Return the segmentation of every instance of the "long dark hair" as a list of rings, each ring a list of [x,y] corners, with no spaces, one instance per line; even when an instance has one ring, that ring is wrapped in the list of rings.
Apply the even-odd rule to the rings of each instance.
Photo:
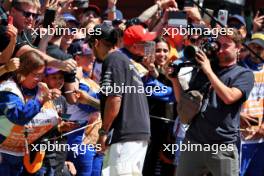
[[[167,44],[169,51],[170,49],[170,45],[168,41],[162,37],[158,36],[160,37],[158,37],[154,40],[156,44],[162,42]]]

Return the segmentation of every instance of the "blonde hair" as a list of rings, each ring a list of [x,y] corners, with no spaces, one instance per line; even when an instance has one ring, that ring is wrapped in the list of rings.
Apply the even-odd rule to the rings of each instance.
[[[29,4],[29,5],[37,7],[37,9],[40,9],[41,5],[39,1],[40,0],[13,0],[12,5],[12,6],[17,7],[19,7],[23,4]]]

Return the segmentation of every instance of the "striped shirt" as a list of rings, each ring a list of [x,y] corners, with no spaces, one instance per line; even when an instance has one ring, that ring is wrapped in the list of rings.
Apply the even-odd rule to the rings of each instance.
[[[257,129],[263,122],[264,106],[264,67],[263,65],[263,69],[259,71],[253,71],[255,79],[254,86],[246,102],[245,101],[242,107],[241,114],[245,114],[248,115],[258,122],[250,125],[253,129]],[[242,132],[246,140],[248,133],[244,133]]]

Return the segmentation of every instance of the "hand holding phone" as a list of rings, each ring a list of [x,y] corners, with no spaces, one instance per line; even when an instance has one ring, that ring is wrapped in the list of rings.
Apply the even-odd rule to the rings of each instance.
[[[227,25],[228,17],[228,11],[226,10],[219,10],[218,13],[218,20],[222,25],[226,26]]]
[[[187,27],[187,17],[186,12],[174,11],[169,11],[168,14],[168,26],[173,27]]]
[[[51,26],[55,19],[56,15],[56,10],[54,9],[47,9],[44,16],[43,27],[46,28],[49,26]]]

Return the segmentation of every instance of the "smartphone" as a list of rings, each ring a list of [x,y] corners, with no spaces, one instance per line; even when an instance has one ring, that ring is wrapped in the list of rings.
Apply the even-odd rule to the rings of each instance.
[[[56,14],[56,10],[54,9],[47,9],[44,16],[43,27],[46,28],[49,26],[51,26],[55,19]]]
[[[222,25],[226,26],[227,25],[228,15],[228,11],[226,10],[222,10],[222,9],[218,11],[218,20]]]
[[[170,11],[168,14],[168,26],[173,27],[187,27],[187,17],[186,12],[174,11]]]
[[[144,56],[148,58],[155,58],[156,48],[156,43],[153,41],[149,41],[147,42],[146,43],[144,49]]]
[[[70,114],[61,114],[62,121],[63,120],[64,120],[68,121],[71,116]]]
[[[13,25],[13,16],[9,15],[8,18],[8,23],[9,25]]]
[[[178,4],[178,9],[181,10],[185,9],[184,8],[184,2],[185,4],[184,0],[176,0],[177,6]]]
[[[185,0],[184,3],[184,7],[194,7],[194,5],[193,0]]]
[[[102,22],[108,24],[106,25],[112,26],[112,21],[110,20],[105,20]]]
[[[194,7],[194,5],[193,0],[176,0],[179,10],[183,10],[185,6],[186,7]]]

